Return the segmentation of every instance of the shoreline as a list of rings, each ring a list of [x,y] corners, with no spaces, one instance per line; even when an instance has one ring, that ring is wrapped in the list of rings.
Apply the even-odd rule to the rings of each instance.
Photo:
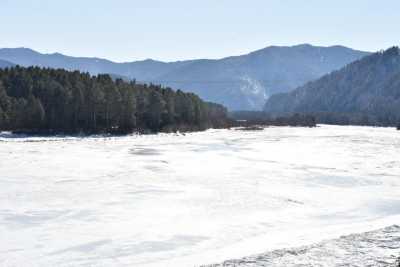
[[[380,126],[358,125],[347,125],[325,124],[317,124],[313,127],[307,126],[278,125],[267,125],[256,124],[249,126],[236,126],[220,128],[209,128],[200,130],[176,131],[145,132],[138,131],[134,131],[130,133],[86,133],[80,132],[82,133],[44,132],[36,132],[16,131],[0,130],[0,138],[8,138],[12,139],[23,138],[54,137],[67,138],[69,137],[74,138],[92,138],[99,137],[103,138],[110,137],[142,136],[165,134],[186,135],[184,134],[204,132],[210,130],[230,130],[249,131],[254,132],[274,127],[281,128],[289,127],[292,128],[317,128],[323,126],[353,127],[359,127],[382,128],[386,129],[389,128],[393,128],[396,132],[396,130],[400,130],[394,126]]]

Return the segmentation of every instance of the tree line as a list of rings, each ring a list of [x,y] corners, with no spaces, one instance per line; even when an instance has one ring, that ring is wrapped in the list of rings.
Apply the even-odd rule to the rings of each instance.
[[[128,82],[118,79],[114,80],[107,74],[92,76],[88,73],[72,72],[60,69],[32,67],[25,68],[17,66],[0,70],[0,130],[15,131],[34,133],[114,133],[176,131],[188,131],[227,127],[229,123],[226,108],[221,105],[203,101],[197,95],[167,88],[152,84],[139,84],[134,81]]]
[[[229,113],[229,117],[235,121],[235,126],[240,127],[248,127],[253,130],[253,126],[282,126],[305,127],[316,127],[316,119],[313,115],[296,113],[294,114],[289,114],[282,116],[277,116],[261,111],[235,111]]]

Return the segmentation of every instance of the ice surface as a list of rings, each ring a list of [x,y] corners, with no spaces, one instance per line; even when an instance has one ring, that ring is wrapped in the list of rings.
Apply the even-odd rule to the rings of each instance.
[[[248,257],[238,260],[232,260],[226,261],[220,264],[214,264],[207,267],[256,267],[283,266],[287,267],[298,266],[344,266],[363,267],[367,266],[380,267],[396,267],[400,266],[400,226],[396,225],[379,230],[360,234],[354,234],[341,237],[337,239],[324,241],[319,243],[307,246],[277,250],[267,253]]]
[[[4,133],[0,137],[0,266],[145,266],[197,266],[279,249],[308,245],[349,234],[360,233],[400,223],[400,133],[392,128],[322,126],[314,129],[304,128],[274,127],[259,131],[212,130],[184,135],[165,134],[142,136],[80,138],[76,137],[18,137]]]

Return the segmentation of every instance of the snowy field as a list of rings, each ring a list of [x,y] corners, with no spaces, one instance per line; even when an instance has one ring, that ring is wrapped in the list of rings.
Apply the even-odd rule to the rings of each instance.
[[[183,135],[166,134],[142,136],[77,138],[71,137],[38,138],[12,137],[6,134],[0,134],[0,267],[36,266],[41,267],[66,266],[123,266],[164,267],[199,266],[271,251],[287,251],[293,247],[318,247],[319,255],[344,255],[340,246],[323,245],[328,240],[334,245],[340,236],[360,233],[385,228],[398,233],[398,227],[392,226],[400,223],[400,132],[392,128],[323,126],[316,128],[268,128],[262,131],[213,130]],[[363,245],[378,256],[385,252],[364,234]],[[288,266],[299,259],[288,253],[280,258]],[[281,266],[278,262],[271,262],[270,266]],[[399,242],[398,235],[390,234]]]

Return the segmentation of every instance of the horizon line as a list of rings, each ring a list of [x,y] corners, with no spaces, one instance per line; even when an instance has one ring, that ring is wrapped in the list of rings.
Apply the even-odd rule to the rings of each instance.
[[[48,56],[55,55],[59,55],[67,57],[86,59],[103,60],[113,63],[120,64],[126,64],[140,62],[151,61],[168,64],[170,63],[174,63],[190,61],[201,60],[215,61],[220,60],[236,57],[245,56],[265,49],[272,48],[290,48],[304,46],[309,46],[319,48],[327,48],[340,47],[356,51],[369,53],[373,53],[385,50],[384,48],[376,51],[371,51],[361,50],[354,48],[342,45],[337,44],[333,45],[314,45],[310,43],[299,43],[301,44],[289,45],[271,45],[245,53],[234,55],[222,57],[212,58],[196,58],[176,60],[160,60],[152,58],[148,58],[140,60],[124,61],[117,61],[109,59],[104,57],[92,56],[80,56],[64,54],[59,52],[51,52],[47,53],[45,52],[41,52],[40,49],[36,49],[28,47],[23,46],[15,47],[0,47],[0,50],[9,49],[22,49],[29,50],[33,52]]]

